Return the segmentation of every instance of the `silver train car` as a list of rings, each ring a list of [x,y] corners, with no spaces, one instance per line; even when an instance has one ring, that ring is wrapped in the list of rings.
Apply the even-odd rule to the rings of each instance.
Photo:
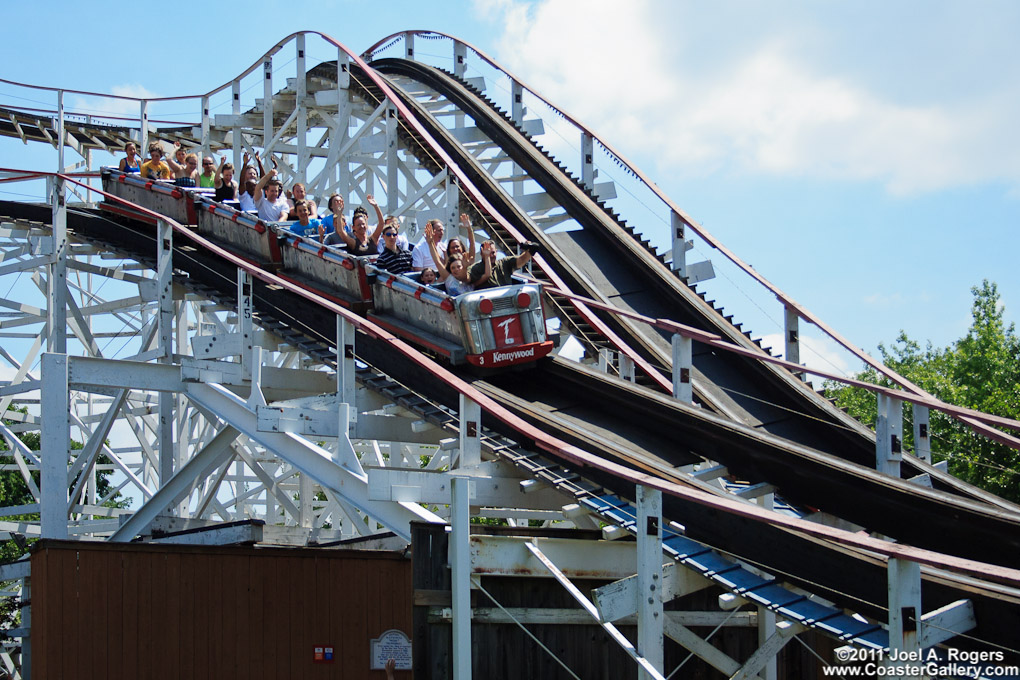
[[[252,263],[362,315],[409,342],[455,365],[468,364],[484,370],[531,364],[550,353],[554,343],[547,338],[541,286],[531,283],[479,290],[453,297],[438,288],[421,284],[416,274],[395,275],[374,265],[375,257],[360,257],[289,231],[289,223],[266,223],[254,216],[213,200],[207,190],[180,188],[166,182],[148,180],[110,168],[102,169],[103,190],[109,194],[192,226],[203,235]],[[155,225],[155,218],[108,199],[101,207],[120,215]]]

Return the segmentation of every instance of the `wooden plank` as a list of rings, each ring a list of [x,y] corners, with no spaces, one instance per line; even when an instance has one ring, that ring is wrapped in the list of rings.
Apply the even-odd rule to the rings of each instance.
[[[176,660],[171,658],[169,646],[164,639],[165,623],[164,617],[171,600],[180,600],[179,582],[168,583],[166,563],[167,553],[163,552],[144,554],[144,576],[147,580],[147,589],[150,605],[139,610],[139,626],[146,639],[146,652],[142,657],[142,666],[148,670],[149,677],[160,678],[169,678],[177,674]]]
[[[123,630],[123,677],[141,677],[139,665],[139,635],[138,624],[139,578],[138,561],[135,555],[125,552],[121,555],[122,563],[122,592],[121,619]]]
[[[87,617],[83,614],[80,600],[81,582],[81,572],[78,568],[78,550],[60,550],[61,574],[63,581],[63,592],[62,596],[63,610],[62,628],[68,624],[74,627],[75,631],[82,631],[82,625],[89,625]],[[82,642],[80,635],[75,635],[73,640],[69,642],[68,648],[57,647],[51,651],[63,658],[63,677],[73,677],[78,676]],[[59,640],[65,637],[66,629],[61,629]]]
[[[248,655],[250,660],[249,677],[253,680],[262,680],[269,677],[266,667],[267,663],[267,658],[265,634],[266,622],[264,614],[265,603],[263,573],[261,564],[264,560],[259,558],[248,556],[248,576],[250,584],[248,595],[250,622],[244,630],[249,641]]]
[[[125,677],[124,662],[125,623],[122,616],[123,604],[124,554],[120,552],[114,552],[109,554],[106,566],[108,577],[105,588],[107,606],[109,614],[109,631],[107,635],[107,648],[105,670],[109,677]]]
[[[164,651],[160,656],[164,659],[167,668],[179,673],[181,668],[182,661],[181,646],[181,629],[186,624],[182,621],[181,614],[184,599],[188,596],[182,592],[182,556],[177,553],[167,553],[164,560],[165,570],[165,580],[167,596],[164,606],[164,614],[159,617],[163,629]]]
[[[235,677],[250,677],[250,647],[251,642],[248,627],[250,620],[250,601],[248,594],[250,583],[249,565],[250,557],[238,555],[228,558],[229,563],[227,588],[230,593],[230,622],[228,626],[230,632],[231,646],[224,650],[227,663]]]
[[[196,584],[198,566],[193,555],[182,556],[178,589],[180,600],[179,614],[180,626],[179,633],[178,666],[182,677],[198,677],[199,669],[195,660],[195,630],[198,625],[196,607],[197,600],[196,593]]]
[[[46,652],[52,643],[52,633],[50,627],[53,614],[52,567],[50,563],[50,549],[43,548],[31,556],[32,584],[32,613],[33,621],[32,640],[34,655],[33,660],[33,673],[37,679],[46,680],[51,676],[51,661],[54,657]]]

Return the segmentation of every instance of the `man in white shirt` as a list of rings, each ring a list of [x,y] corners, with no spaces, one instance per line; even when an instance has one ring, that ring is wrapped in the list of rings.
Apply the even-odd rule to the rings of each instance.
[[[429,249],[424,241],[421,241],[412,252],[412,270],[419,273],[423,268],[428,267],[435,269],[442,267],[442,263],[438,263],[434,262]],[[443,239],[445,231],[442,220],[437,219],[427,221],[426,226],[431,226],[435,241],[434,242],[437,249],[444,258],[449,243]]]
[[[282,220],[289,211],[289,206],[286,199],[282,194],[282,183],[276,178],[278,170],[272,169],[262,177],[256,186],[253,198],[260,219],[269,222],[276,222]]]

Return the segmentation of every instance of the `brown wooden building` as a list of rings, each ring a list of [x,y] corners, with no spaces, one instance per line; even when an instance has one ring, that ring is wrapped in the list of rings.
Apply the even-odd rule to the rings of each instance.
[[[385,677],[384,671],[370,671],[370,640],[393,628],[411,635],[411,561],[399,553],[346,550],[189,546],[145,543],[119,544],[46,540],[38,542],[32,554],[32,635],[33,679],[40,680],[119,678],[165,680],[214,678],[347,680]],[[314,649],[331,645],[336,653],[333,662],[315,662]]]

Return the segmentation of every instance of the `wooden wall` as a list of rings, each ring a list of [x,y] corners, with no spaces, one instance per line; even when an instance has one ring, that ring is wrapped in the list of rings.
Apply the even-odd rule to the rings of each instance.
[[[417,680],[449,680],[452,676],[452,625],[433,616],[437,607],[451,607],[448,556],[449,535],[442,526],[412,523],[412,538],[414,598],[414,666]],[[538,678],[545,680],[569,680],[572,676],[515,624],[472,624],[472,676],[486,680],[516,680]],[[585,680],[637,680],[637,665],[600,626],[567,624],[547,625],[530,624],[527,628],[577,675]],[[551,578],[482,576],[481,585],[506,608],[581,609],[560,583]],[[780,678],[808,680],[824,678],[819,660],[805,644],[825,658],[831,659],[834,641],[812,630],[799,635],[805,646],[793,640],[778,654],[777,672]],[[683,664],[673,677],[677,680],[725,680],[726,676],[667,638],[665,646],[666,675]],[[736,660],[743,662],[758,648],[757,628],[722,627],[712,638],[712,645]],[[665,608],[682,611],[718,611],[719,589],[709,588],[672,602]],[[510,532],[503,528],[473,525],[471,533],[507,533],[566,537],[570,534],[539,529],[516,528]],[[482,592],[472,589],[472,607],[489,609],[496,606]],[[604,585],[607,581],[573,580],[583,593]],[[620,626],[620,630],[631,640],[636,640],[636,626]],[[695,627],[691,629],[702,637],[712,634],[712,628]],[[574,532],[579,537],[598,538],[601,532]]]
[[[385,552],[313,549],[269,549],[39,541],[32,554],[32,656],[34,680],[106,678],[196,679],[241,677],[252,680],[385,678],[383,671],[369,671],[370,640],[393,627],[411,636],[411,561],[401,555]],[[316,645],[333,645],[336,654],[334,663],[315,663],[312,656]],[[398,678],[410,678],[410,673],[397,673]]]

